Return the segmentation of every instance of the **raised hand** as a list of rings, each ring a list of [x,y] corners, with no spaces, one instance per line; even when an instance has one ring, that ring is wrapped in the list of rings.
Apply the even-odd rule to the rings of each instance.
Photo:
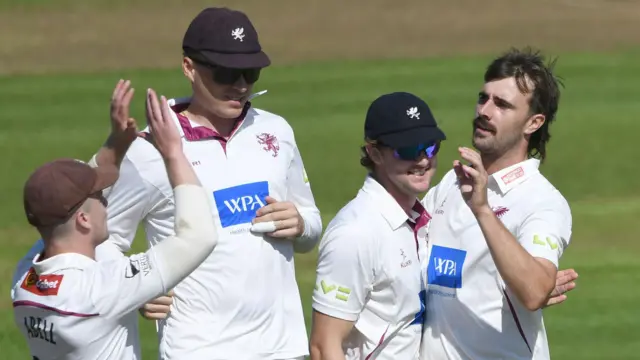
[[[132,98],[134,94],[134,90],[131,86],[131,82],[128,80],[119,80],[119,81],[114,89],[112,96],[110,109],[111,129],[111,139],[121,145],[129,145],[136,139],[138,132],[137,124],[134,118],[130,117],[129,109]]]
[[[177,156],[182,156],[182,141],[177,126],[173,120],[170,113],[166,98],[162,95],[159,102],[154,90],[148,88],[146,102],[146,116],[151,132],[150,136],[145,136],[158,150],[165,160]]]
[[[461,157],[471,165],[463,165],[459,160],[455,160],[453,164],[454,170],[457,176],[461,192],[464,199],[474,214],[479,213],[484,207],[488,207],[487,192],[488,174],[484,168],[479,154],[476,151],[462,146],[459,150]]]

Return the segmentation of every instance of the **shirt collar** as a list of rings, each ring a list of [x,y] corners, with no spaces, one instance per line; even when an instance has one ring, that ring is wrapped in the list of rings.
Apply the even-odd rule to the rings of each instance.
[[[426,214],[426,210],[421,205],[418,199],[416,199],[416,204],[412,211],[412,217],[409,217],[398,203],[381,184],[370,175],[368,175],[361,190],[362,191],[375,199],[377,208],[394,231],[409,221],[414,222],[423,214]]]
[[[247,101],[245,104],[241,114],[235,121],[234,127],[231,132],[230,136],[225,138],[215,131],[209,128],[197,124],[191,121],[180,113],[185,110],[191,101],[192,97],[184,97],[167,100],[168,105],[171,109],[171,116],[179,130],[180,136],[189,141],[196,141],[211,138],[223,138],[228,139],[236,133],[245,121],[244,120],[255,115],[255,111],[253,111],[251,102]],[[148,128],[143,131],[148,132]]]
[[[41,253],[39,253],[34,256],[32,263],[33,267],[37,274],[42,274],[51,273],[60,270],[71,268],[83,268],[96,263],[95,260],[83,255],[76,253],[68,253],[56,255],[40,261]]]
[[[505,194],[522,183],[535,174],[539,173],[540,160],[533,158],[513,165],[494,173],[490,177],[492,180],[494,185],[496,185],[502,194]]]

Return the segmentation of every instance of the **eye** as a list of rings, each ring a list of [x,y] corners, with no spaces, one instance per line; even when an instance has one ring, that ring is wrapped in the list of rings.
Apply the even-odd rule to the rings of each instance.
[[[478,95],[478,104],[484,104],[488,101],[489,97],[486,93],[482,92],[481,91]]]

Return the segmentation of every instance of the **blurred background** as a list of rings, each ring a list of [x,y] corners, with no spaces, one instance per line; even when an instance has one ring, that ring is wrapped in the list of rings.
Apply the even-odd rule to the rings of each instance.
[[[292,124],[325,226],[341,206],[354,197],[366,174],[358,164],[365,112],[371,100],[388,91],[409,91],[426,100],[449,137],[440,154],[438,180],[449,168],[459,145],[469,145],[475,100],[487,62],[510,47],[533,46],[558,59],[557,72],[565,81],[557,122],[551,126],[552,139],[542,171],[568,199],[572,208],[574,236],[561,261],[561,268],[574,267],[579,273],[578,287],[564,304],[544,311],[553,359],[640,359],[638,296],[640,292],[639,234],[640,198],[638,159],[640,59],[640,1],[632,0],[453,0],[411,1],[355,0],[347,1],[239,0],[235,1],[97,0],[0,0],[0,165],[0,247],[0,350],[2,359],[25,359],[29,352],[14,323],[9,289],[14,265],[38,237],[24,219],[21,197],[23,183],[36,166],[60,156],[90,159],[109,133],[109,99],[118,79],[129,78],[137,90],[132,111],[141,127],[145,125],[143,92],[148,86],[169,97],[189,96],[189,87],[180,70],[182,36],[192,18],[206,6],[228,6],[245,11],[257,27],[263,47],[274,65],[263,72],[255,91],[267,89],[269,93],[254,100],[254,105],[283,116]],[[297,273],[306,313],[308,329],[316,252],[296,258]],[[157,342],[154,323],[142,321],[144,359],[156,359]],[[137,251],[147,247],[141,229],[134,243]]]

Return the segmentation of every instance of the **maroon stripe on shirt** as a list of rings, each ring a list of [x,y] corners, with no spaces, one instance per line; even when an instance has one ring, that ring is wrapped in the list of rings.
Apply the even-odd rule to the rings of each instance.
[[[34,307],[46,310],[55,312],[61,315],[67,316],[80,317],[86,318],[91,317],[99,316],[99,314],[87,314],[72,312],[65,311],[52,307],[40,303],[29,301],[17,301],[12,303],[14,308],[18,307],[27,306]]]
[[[530,345],[529,345],[518,317],[516,313],[515,309],[506,291],[506,289],[502,289],[510,308],[510,310],[516,324],[521,336],[530,352],[531,354],[532,352]]]

